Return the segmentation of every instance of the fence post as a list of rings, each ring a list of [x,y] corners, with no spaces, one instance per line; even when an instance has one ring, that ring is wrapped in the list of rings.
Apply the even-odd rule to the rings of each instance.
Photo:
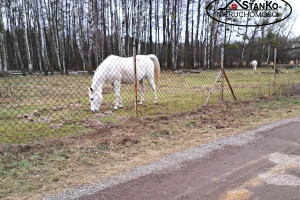
[[[275,97],[276,93],[276,70],[277,72],[276,67],[276,62],[277,52],[277,48],[275,48],[274,53],[274,71],[273,86],[273,94]]]
[[[223,103],[224,95],[224,80],[223,78],[224,74],[223,76],[224,64],[224,47],[222,47],[221,50],[221,72],[222,70],[221,77],[221,89],[220,102]]]

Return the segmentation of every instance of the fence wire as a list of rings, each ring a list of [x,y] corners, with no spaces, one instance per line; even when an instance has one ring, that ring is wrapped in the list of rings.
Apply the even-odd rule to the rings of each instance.
[[[133,58],[124,58],[109,56],[100,66],[92,76],[86,73],[70,73],[66,75],[56,74],[45,76],[41,74],[36,74],[24,76],[16,75],[4,76],[0,78],[0,144],[14,144],[29,143],[45,139],[86,133],[100,129],[108,125],[122,122],[131,117],[135,116],[134,71]],[[138,114],[139,118],[174,114],[195,110],[201,107],[206,101],[220,71],[219,66],[212,70],[179,68],[175,71],[165,70],[156,61],[156,56],[137,56],[137,68],[138,102]],[[274,69],[266,66],[254,70],[249,65],[242,68],[233,68],[225,65],[225,70],[234,92],[238,100],[262,98],[267,98],[273,95]],[[300,94],[300,68],[296,67],[291,68],[286,65],[278,65],[278,72],[276,76],[275,94],[289,96]],[[222,83],[222,76],[220,76],[210,97],[209,104],[220,103]],[[233,97],[225,80],[223,78],[224,90],[224,101],[233,101]],[[155,92],[157,96],[156,101]]]

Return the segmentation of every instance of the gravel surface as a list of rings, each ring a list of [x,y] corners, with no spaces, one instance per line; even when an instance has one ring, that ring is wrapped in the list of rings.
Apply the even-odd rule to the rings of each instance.
[[[132,171],[121,174],[110,179],[105,181],[100,181],[95,183],[88,186],[84,186],[78,187],[68,191],[66,191],[55,197],[45,198],[43,199],[48,200],[75,199],[83,196],[95,193],[106,188],[107,188],[136,179],[143,176],[154,173],[165,173],[170,171],[175,170],[180,168],[182,163],[199,159],[207,156],[214,151],[222,149],[227,146],[241,146],[259,139],[262,137],[260,134],[290,123],[300,122],[300,117],[291,119],[287,120],[284,120],[261,127],[255,130],[225,138],[216,140],[210,143],[201,145],[199,147],[184,151],[182,151],[166,157],[156,162],[146,165],[137,167]]]

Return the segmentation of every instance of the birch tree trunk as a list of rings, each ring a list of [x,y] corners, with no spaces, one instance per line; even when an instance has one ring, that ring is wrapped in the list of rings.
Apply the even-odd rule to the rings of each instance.
[[[40,36],[41,32],[40,34],[40,29],[38,24],[40,19],[39,17],[39,13],[40,11],[38,7],[39,2],[37,1],[39,0],[36,0],[35,3],[35,9],[34,7],[35,12],[33,17],[34,19],[35,38],[37,55],[38,62],[38,66],[40,73],[43,73],[42,61],[41,60],[41,51],[40,46],[41,48]]]
[[[153,52],[153,45],[152,30],[152,2],[153,1],[149,0],[149,53],[152,54]]]
[[[177,67],[176,64],[177,66],[176,59],[176,50],[177,52],[176,45],[176,37],[177,39],[176,32],[176,14],[177,0],[175,0],[173,6],[171,18],[172,19],[171,21],[172,25],[171,28],[172,36],[171,34],[172,42],[172,69],[175,71]]]
[[[143,48],[142,48],[144,51],[143,50],[144,54],[147,54],[147,44],[146,46],[147,40],[147,2],[148,1],[144,2],[143,11],[143,30],[142,28],[143,32],[142,30],[143,36]]]
[[[120,55],[124,57],[125,57],[125,46],[126,48],[125,41],[126,25],[126,0],[122,0],[122,30],[121,45],[121,53]]]
[[[10,3],[8,3],[8,13],[10,21],[11,30],[12,38],[14,49],[13,48],[14,53],[13,53],[15,58],[17,59],[16,64],[19,65],[21,69],[22,75],[25,76],[26,74],[23,61],[22,62],[21,54],[20,52],[18,39],[16,35],[16,24],[15,26],[16,19],[15,21],[14,16],[11,11],[11,10],[15,10],[17,9],[16,6],[18,5],[10,5],[15,3],[12,2]],[[18,70],[18,66],[17,67]]]
[[[45,41],[46,36],[45,29],[46,25],[45,24],[45,18],[42,14],[42,16],[38,15],[38,19],[42,18],[42,22],[41,20],[38,20],[38,24],[40,31],[41,50],[41,59],[43,64],[42,64],[44,69],[45,75],[48,75],[50,64],[49,57],[51,56],[48,56],[46,45],[46,39]],[[40,5],[38,1],[38,0],[37,1],[37,6],[39,11],[41,11],[41,13],[45,13],[47,11],[44,11],[45,8],[41,6],[42,4],[42,0],[40,0]]]
[[[25,47],[24,52],[28,67],[28,70],[29,74],[32,74],[33,70],[31,59],[29,46],[27,30],[27,21],[25,13],[26,12],[25,7],[25,1],[23,0],[21,6],[20,4],[19,10],[21,17],[21,22],[23,30],[23,34],[24,44]]]
[[[115,39],[113,35],[115,34],[115,29],[114,31],[115,26],[114,21],[115,23],[114,19],[113,6],[113,2],[114,1],[110,0],[110,13],[111,25],[110,23],[111,31],[110,35],[111,50],[113,54],[116,54],[115,41]]]
[[[116,36],[115,34],[116,38],[116,43],[117,55],[120,55],[122,50],[121,45],[120,29],[120,26],[118,14],[118,9],[117,0],[113,0],[115,1],[115,15],[114,13],[115,19],[115,28],[116,34],[115,32]]]
[[[159,50],[159,33],[160,35],[159,30],[159,12],[158,8],[159,8],[158,4],[158,0],[156,0],[155,7],[156,5],[155,14],[155,32],[156,36],[155,47],[155,53],[158,54]]]
[[[58,33],[55,12],[54,11],[54,7],[55,1],[53,0],[50,1],[49,11],[51,12],[49,14],[50,16],[52,12],[52,15],[50,19],[52,19],[52,27],[51,25],[53,37],[54,52],[56,57],[56,61],[58,68],[58,69],[62,74],[63,72],[63,70],[61,64],[60,51],[58,37]]]
[[[137,11],[138,15],[138,24],[137,37],[138,47],[137,54],[140,55],[141,53],[141,34],[143,29],[142,25],[143,23],[143,1],[139,1],[138,12]]]
[[[82,29],[80,25],[80,21],[79,14],[80,11],[79,6],[79,2],[82,2],[78,0],[74,0],[73,8],[73,12],[75,20],[75,42],[78,48],[79,53],[82,61],[83,67],[83,71],[86,71],[86,61],[84,57],[82,46],[82,39],[80,35],[80,33]]]
[[[205,53],[204,48],[205,40],[204,29],[206,22],[206,18],[204,14],[203,13],[202,20],[202,24],[200,38],[200,56],[199,54],[200,58],[200,67],[201,65],[202,69],[205,69],[205,63],[204,65],[205,59],[205,55],[204,55]]]
[[[93,36],[94,32],[94,19],[93,14],[94,16],[93,10],[94,0],[89,0],[88,4],[88,8],[89,26],[89,52],[88,57],[89,73],[92,73],[93,66],[92,65],[92,56],[94,48]]]
[[[107,49],[106,34],[106,30],[105,21],[106,23],[105,14],[105,0],[102,0],[101,5],[102,3],[102,7],[101,11],[102,9],[101,16],[102,20],[102,24],[103,40],[103,47],[102,45],[103,49],[103,56],[106,57],[107,53]]]
[[[138,13],[137,10],[138,6],[137,4],[137,0],[133,0],[133,6],[132,4],[133,10],[132,25],[132,29],[133,45],[133,56],[136,55],[136,36],[137,38],[136,29],[137,31],[136,23],[137,19],[136,21],[136,13]]]
[[[5,34],[3,19],[2,15],[2,11],[0,11],[0,76],[3,72],[6,73],[7,73],[7,63],[6,56],[5,43],[4,32]],[[0,7],[2,7],[2,2],[0,2]]]
[[[196,50],[194,51],[194,55],[195,61],[194,66],[197,66],[198,68],[200,67],[199,64],[199,40],[198,36],[199,38],[199,33],[200,19],[201,11],[200,13],[201,9],[200,11],[201,5],[201,0],[198,2],[197,15],[197,24],[196,29],[195,42]]]
[[[60,11],[61,16],[60,19],[61,17],[60,23],[61,21],[59,28],[61,29],[57,32],[61,33],[59,35],[61,39],[60,44],[59,42],[60,46],[60,52],[62,64],[62,69],[64,74],[68,73],[67,72],[66,70],[65,59],[65,30],[64,32],[65,26],[65,16],[64,12],[65,13],[63,9],[63,2],[61,2],[61,7]]]
[[[245,48],[246,44],[246,40],[248,36],[247,37],[248,31],[248,26],[246,26],[245,33],[243,34],[243,38],[242,49],[240,63],[240,67],[243,67],[244,57]],[[249,20],[247,19],[246,25],[248,25]]]
[[[184,52],[185,52],[184,56],[185,64],[185,68],[191,67],[190,66],[190,53],[189,36],[189,25],[188,27],[189,21],[189,10],[190,0],[187,0],[186,13],[186,22],[185,37],[185,41]]]

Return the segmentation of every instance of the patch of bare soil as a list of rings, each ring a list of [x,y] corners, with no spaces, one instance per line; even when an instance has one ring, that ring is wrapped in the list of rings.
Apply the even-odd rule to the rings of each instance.
[[[0,156],[11,154],[17,160],[32,159],[32,154],[42,155],[44,159],[36,160],[34,164],[35,168],[40,168],[43,173],[39,174],[39,178],[43,180],[51,179],[52,173],[57,174],[58,180],[52,181],[45,181],[42,187],[24,194],[16,188],[15,192],[7,194],[7,198],[11,199],[25,196],[31,199],[40,198],[42,194],[55,194],[67,187],[71,187],[90,183],[133,168],[138,165],[142,165],[156,160],[166,155],[177,151],[191,148],[214,140],[220,138],[243,132],[280,119],[296,116],[300,114],[299,105],[294,104],[284,105],[277,103],[265,101],[246,101],[242,102],[231,103],[225,102],[224,104],[203,106],[195,112],[184,113],[171,116],[164,116],[153,118],[136,119],[131,117],[124,117],[120,120],[123,124],[104,124],[97,119],[114,114],[112,112],[100,113],[95,114],[91,119],[87,119],[82,121],[86,126],[96,130],[87,134],[48,140],[34,144],[5,147],[0,147]],[[72,119],[63,119],[60,123],[51,128],[55,129],[66,123],[72,123]],[[35,181],[29,173],[22,175],[28,178],[28,181]],[[19,116],[22,118],[28,118],[35,115],[31,113],[27,116]],[[47,165],[47,171],[42,169]],[[57,157],[62,160],[57,161]],[[55,165],[50,163],[55,161]]]

